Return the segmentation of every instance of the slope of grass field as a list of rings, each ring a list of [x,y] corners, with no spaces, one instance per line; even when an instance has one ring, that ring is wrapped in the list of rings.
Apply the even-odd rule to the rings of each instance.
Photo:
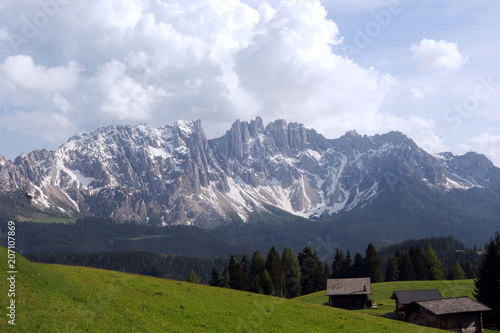
[[[17,253],[16,258],[16,326],[9,325],[6,306],[10,300],[7,295],[9,287],[4,277],[0,284],[0,297],[1,307],[0,332],[200,332],[236,332],[240,331],[269,332],[432,332],[433,330],[364,314],[326,307],[294,300],[288,300],[226,289],[89,268],[30,263]],[[0,248],[0,268],[3,276],[7,270],[7,252],[5,248]]]

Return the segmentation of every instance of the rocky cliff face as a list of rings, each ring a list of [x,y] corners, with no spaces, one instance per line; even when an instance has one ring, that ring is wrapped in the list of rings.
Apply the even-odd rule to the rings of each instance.
[[[67,213],[84,212],[102,216],[111,216],[121,220],[151,221],[164,224],[183,224],[209,227],[219,224],[236,213],[245,220],[250,212],[264,210],[266,205],[273,205],[301,216],[318,216],[368,205],[379,194],[398,182],[414,179],[440,190],[455,188],[490,187],[500,185],[500,171],[486,157],[471,152],[461,157],[446,153],[433,156],[420,149],[413,141],[401,133],[395,132],[369,137],[350,132],[337,139],[329,139],[300,124],[278,120],[266,125],[258,118],[249,122],[236,121],[225,135],[217,139],[207,140],[200,121],[181,121],[158,129],[145,126],[115,126],[102,128],[90,133],[76,135],[55,151],[43,150],[21,155],[13,162],[0,158],[0,191],[22,190],[33,197],[34,204],[44,208],[55,208]]]

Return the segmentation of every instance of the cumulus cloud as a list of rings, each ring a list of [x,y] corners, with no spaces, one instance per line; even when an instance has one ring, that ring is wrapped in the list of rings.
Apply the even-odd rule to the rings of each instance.
[[[441,74],[452,74],[457,72],[464,64],[468,62],[468,57],[464,56],[458,51],[458,47],[456,43],[449,42],[442,40],[436,41],[432,39],[422,39],[418,45],[414,44],[411,45],[411,51],[413,51],[415,58],[420,61],[420,68],[425,71],[437,71]]]
[[[15,87],[21,89],[33,90],[45,92],[49,92],[67,90],[73,88],[78,81],[79,72],[82,70],[78,63],[71,60],[67,66],[60,66],[51,68],[47,68],[43,66],[35,65],[33,57],[24,55],[9,56],[0,65],[0,80],[5,80],[9,82]]]
[[[0,128],[11,131],[18,131],[23,134],[27,134],[39,137],[51,143],[58,143],[67,140],[69,136],[73,134],[76,129],[70,120],[65,116],[55,112],[45,112],[37,110],[38,111],[26,112],[21,110],[11,115],[0,115]]]
[[[19,103],[24,111],[31,109],[62,114],[71,126],[80,130],[91,130],[103,124],[145,122],[156,127],[183,118],[194,119],[201,118],[209,136],[220,135],[234,119],[249,119],[259,115],[268,121],[279,118],[302,122],[335,136],[360,124],[342,123],[338,120],[356,115],[360,120],[384,117],[379,111],[380,104],[396,81],[392,76],[359,65],[332,50],[332,46],[342,44],[337,25],[326,17],[327,13],[320,1],[272,1],[252,5],[236,0],[195,0],[187,2],[139,0],[122,1],[108,0],[96,2],[75,1],[64,8],[64,14],[56,15],[24,46],[24,55],[17,54],[4,59],[0,72],[0,79],[12,86],[10,93],[22,100],[20,90],[37,90],[46,94],[30,95],[30,109]],[[37,43],[56,31],[59,38],[52,38],[51,49],[57,50],[56,58],[48,60]],[[10,13],[39,12],[40,6],[21,1],[19,8],[9,8]],[[20,31],[19,21],[0,14],[10,34]]]
[[[336,52],[343,44],[338,26],[327,17],[327,11],[319,0],[303,1],[269,1],[265,2],[230,0],[155,1],[151,0],[110,0],[94,2],[75,0],[64,7],[64,12],[54,16],[28,43],[22,45],[23,54],[11,54],[0,62],[0,112],[4,111],[3,120],[19,131],[30,131],[48,140],[70,136],[71,132],[92,130],[101,125],[144,122],[153,126],[160,126],[181,119],[202,119],[208,137],[220,136],[235,119],[247,120],[259,115],[268,121],[278,118],[301,122],[320,131],[328,137],[334,137],[352,129],[368,134],[397,129],[422,138],[431,138],[435,125],[428,119],[397,116],[380,111],[380,106],[398,81],[392,76],[361,65]],[[21,13],[33,13],[41,10],[37,3],[23,1],[9,3],[9,13],[19,13],[19,18],[0,13],[3,35],[19,33]],[[53,54],[49,58],[40,41],[48,41]],[[55,123],[59,134],[43,132],[53,128],[47,122]],[[40,121],[38,129],[35,121],[27,121],[31,114]],[[450,64],[436,69],[450,70]]]
[[[282,118],[303,122],[323,132],[328,132],[334,135],[347,130],[350,122],[340,122],[340,118],[352,118],[356,114],[370,114],[377,113],[381,102],[392,85],[396,83],[395,79],[388,75],[381,74],[372,68],[364,68],[344,57],[332,52],[332,46],[342,44],[337,25],[326,18],[326,11],[318,1],[307,2],[283,2],[277,7],[274,15],[265,25],[265,29],[253,37],[248,46],[238,51],[235,57],[235,70],[240,80],[241,87],[256,100],[265,114],[272,118]],[[312,112],[315,117],[309,117]]]
[[[494,134],[492,129],[489,130],[469,139],[467,142],[458,146],[458,150],[462,153],[470,151],[479,151],[483,153],[498,167],[500,167],[500,134]]]

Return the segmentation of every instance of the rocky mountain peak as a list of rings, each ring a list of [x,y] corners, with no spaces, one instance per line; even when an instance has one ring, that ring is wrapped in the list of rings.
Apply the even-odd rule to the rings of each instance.
[[[117,218],[121,220],[154,221],[161,224],[192,224],[208,227],[216,225],[236,213],[244,220],[250,212],[265,210],[266,205],[272,205],[298,215],[309,217],[349,210],[368,205],[390,186],[410,179],[439,190],[446,190],[456,188],[491,187],[500,185],[500,171],[484,156],[472,152],[459,157],[448,153],[433,156],[424,151],[401,132],[391,132],[381,135],[367,136],[351,131],[336,139],[329,139],[299,123],[276,120],[264,126],[261,117],[250,121],[236,121],[221,138],[207,140],[200,121],[180,121],[156,129],[145,125],[104,127],[92,132],[75,135],[55,151],[39,150],[19,156],[13,163],[0,156],[0,191],[21,190],[31,195],[35,204],[45,208],[55,208],[70,214],[76,211]]]

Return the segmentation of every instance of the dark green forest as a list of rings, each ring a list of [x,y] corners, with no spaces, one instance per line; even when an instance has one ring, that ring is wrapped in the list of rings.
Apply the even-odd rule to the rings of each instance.
[[[209,284],[211,267],[216,267],[221,271],[226,265],[229,258],[220,258],[206,259],[174,255],[165,255],[156,253],[139,251],[122,251],[118,252],[88,253],[59,253],[25,254],[24,256],[29,260],[33,262],[51,263],[67,265],[72,265],[90,267],[124,272],[176,280],[184,280],[192,270],[200,279],[200,283]]]
[[[18,251],[22,253],[82,253],[124,251],[146,251],[167,254],[178,254],[203,258],[209,258],[215,256],[225,256],[229,253],[244,253],[245,249],[229,242],[221,237],[204,229],[186,226],[158,227],[125,223],[116,223],[113,219],[93,218],[88,217],[80,219],[74,224],[50,224],[27,222],[20,222],[16,224],[17,237],[16,242]],[[5,231],[7,222],[2,222],[0,226]]]

